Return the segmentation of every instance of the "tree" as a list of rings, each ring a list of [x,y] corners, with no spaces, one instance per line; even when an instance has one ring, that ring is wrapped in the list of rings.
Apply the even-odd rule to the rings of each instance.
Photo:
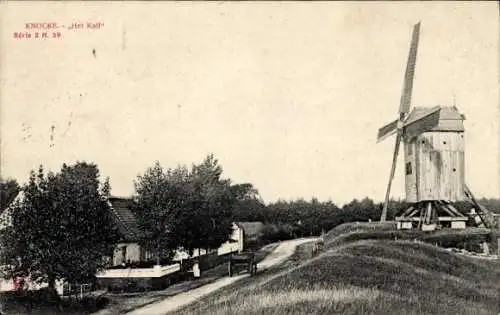
[[[138,177],[135,183],[135,198],[136,207],[134,211],[137,217],[139,227],[144,231],[145,238],[142,242],[144,247],[157,253],[157,264],[160,264],[161,259],[167,259],[171,258],[175,250],[179,246],[180,238],[178,231],[185,216],[181,216],[185,211],[188,194],[186,193],[189,176],[187,168],[179,166],[175,169],[164,170],[157,160],[154,165],[146,170],[145,174]]]
[[[221,178],[223,170],[218,161],[213,154],[209,154],[199,165],[193,165],[191,173],[191,186],[193,222],[197,225],[189,227],[198,238],[200,248],[211,249],[217,248],[223,243],[228,240],[232,227],[232,211],[236,200],[232,190],[230,180]],[[187,247],[193,247],[194,244],[191,245]]]
[[[254,188],[252,184],[248,183],[241,184],[232,185],[230,189],[232,190],[233,196],[235,199],[235,204],[233,208],[233,220],[238,221],[263,221],[265,217],[265,213],[266,207],[259,194],[258,190]]]
[[[157,260],[170,258],[176,248],[182,248],[192,255],[195,249],[213,249],[217,248],[228,239],[231,232],[233,219],[232,212],[238,198],[254,197],[254,192],[244,187],[232,187],[230,180],[221,178],[222,168],[216,158],[212,155],[208,155],[200,164],[193,164],[191,170],[184,166],[164,170],[159,162],[155,162],[154,166],[147,169],[144,175],[138,177],[135,183],[136,191],[135,195],[136,207],[135,211],[139,225],[146,235],[144,244],[158,253]]]
[[[104,183],[99,183],[99,171],[96,165],[78,161],[74,166],[63,165],[61,171],[56,174],[51,173],[45,174],[41,165],[37,173],[32,171],[28,182],[22,189],[24,195],[23,199],[13,205],[12,218],[12,226],[7,227],[2,234],[5,257],[16,265],[16,269],[10,271],[9,276],[13,277],[17,273],[29,276],[32,281],[40,283],[47,283],[50,290],[54,293],[56,280],[64,279],[70,282],[79,282],[88,281],[94,277],[96,273],[104,268],[106,264],[105,257],[112,254],[118,240],[118,234],[110,216],[111,212],[108,201],[110,187],[107,179]],[[14,262],[20,262],[17,266]]]
[[[0,179],[0,210],[2,210],[9,206],[9,205],[15,198],[18,194],[20,190],[20,187],[16,180],[12,179],[10,179],[4,180]]]

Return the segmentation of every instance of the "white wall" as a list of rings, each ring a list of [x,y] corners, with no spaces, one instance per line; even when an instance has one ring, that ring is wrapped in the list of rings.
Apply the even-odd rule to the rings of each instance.
[[[132,262],[140,261],[141,257],[141,252],[140,245],[137,243],[119,243],[116,248],[114,252],[113,263],[113,265],[119,265],[122,263],[123,259],[122,248],[126,246],[125,257],[125,262],[129,260]]]

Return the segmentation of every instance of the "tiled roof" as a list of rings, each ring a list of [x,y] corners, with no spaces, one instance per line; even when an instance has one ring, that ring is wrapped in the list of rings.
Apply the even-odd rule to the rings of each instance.
[[[136,218],[132,212],[132,208],[134,203],[132,199],[130,198],[114,197],[110,197],[109,200],[111,204],[114,217],[118,227],[119,232],[125,241],[136,241],[140,239],[143,235],[141,231],[138,226]]]

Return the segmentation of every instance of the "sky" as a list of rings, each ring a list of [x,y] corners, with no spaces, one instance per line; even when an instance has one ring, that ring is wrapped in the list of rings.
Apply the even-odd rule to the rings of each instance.
[[[478,197],[500,197],[499,54],[499,10],[496,2],[134,2],[34,2],[27,4],[9,1],[0,3],[1,33],[0,78],[1,176],[26,181],[30,171],[41,165],[56,172],[63,164],[84,161],[97,163],[103,177],[110,177],[113,195],[127,196],[133,193],[133,180],[157,160],[166,168],[201,162],[207,154],[213,153],[224,169],[224,176],[236,183],[250,182],[258,189],[264,201],[271,202],[279,199],[316,198],[341,204],[356,198],[369,197],[377,201],[383,201],[390,169],[395,137],[376,143],[377,128],[396,119],[413,24],[422,22],[414,85],[412,106],[456,105],[465,116],[466,182]],[[14,33],[35,32],[25,27],[25,23],[58,23],[59,29],[46,30],[49,38],[14,38]],[[404,199],[403,154],[401,150],[391,196]],[[69,30],[72,23],[83,23],[83,28]],[[53,32],[60,32],[60,38],[51,38]],[[88,21],[100,27],[87,28]]]

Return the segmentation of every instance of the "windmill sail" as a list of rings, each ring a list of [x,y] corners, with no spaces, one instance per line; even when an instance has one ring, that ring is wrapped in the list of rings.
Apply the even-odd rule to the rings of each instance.
[[[400,120],[396,120],[386,125],[379,129],[377,138],[377,142],[379,142],[383,140],[393,134],[394,134],[397,129],[397,125],[399,121]]]
[[[411,102],[413,85],[416,60],[418,48],[420,29],[420,22],[414,26],[413,31],[411,44],[405,74],[403,92],[401,96],[400,107],[399,114],[405,114],[409,112]]]
[[[384,222],[386,219],[391,186],[395,171],[403,130],[399,126],[401,126],[406,114],[409,112],[411,101],[415,68],[418,46],[420,30],[420,22],[414,25],[408,59],[405,74],[402,94],[401,96],[399,112],[399,119],[396,123],[396,131],[397,133],[395,146],[391,168],[385,199],[384,206],[380,220]],[[387,130],[385,134],[389,134],[392,131],[388,124],[387,129],[381,130],[383,131]],[[380,139],[381,132],[379,129],[379,141]]]

